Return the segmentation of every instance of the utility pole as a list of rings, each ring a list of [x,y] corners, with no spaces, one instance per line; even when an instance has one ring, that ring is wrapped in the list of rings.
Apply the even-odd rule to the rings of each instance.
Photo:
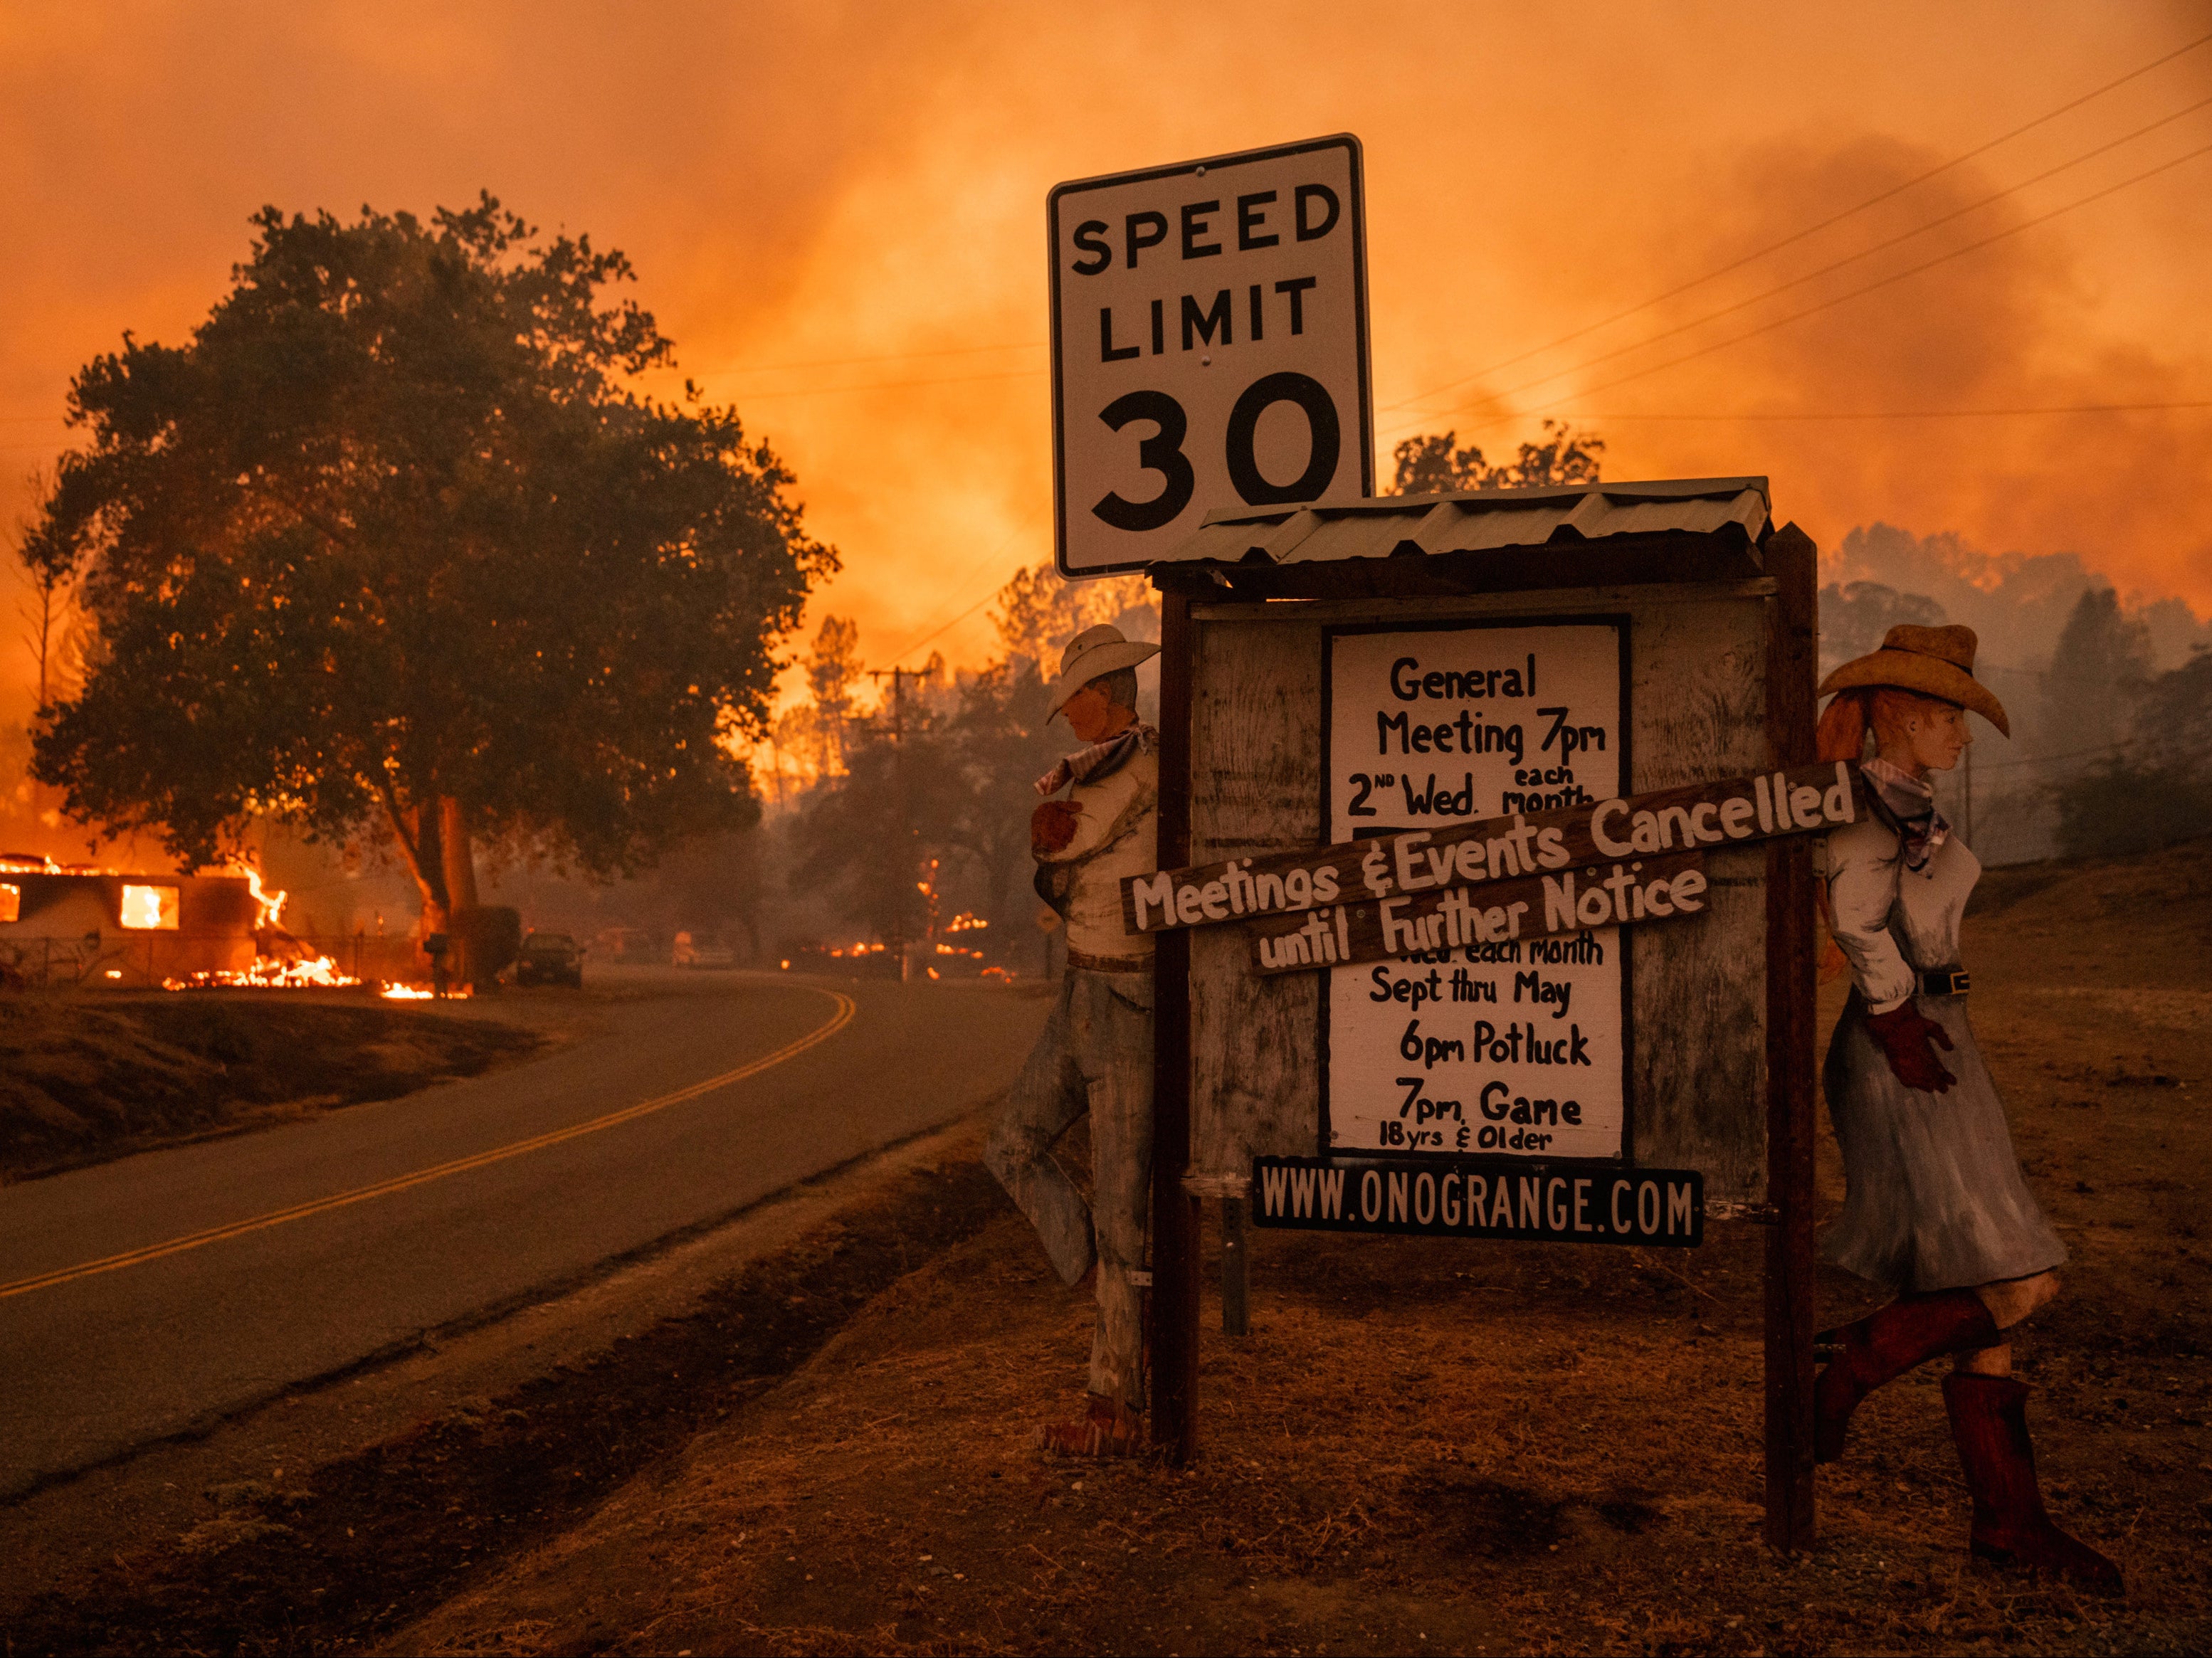
[[[878,682],[887,677],[892,680],[892,732],[895,744],[902,742],[903,730],[903,681],[909,679],[919,681],[924,677],[921,671],[893,666],[888,669],[866,671],[869,677]]]
[[[911,852],[914,840],[903,745],[904,681],[923,677],[920,671],[895,666],[886,669],[866,671],[868,677],[878,683],[888,676],[892,684],[891,700],[895,788],[898,803],[897,834],[902,852]],[[910,964],[902,922],[895,922],[896,935],[892,941],[898,951],[902,982],[910,976]],[[910,865],[907,874],[914,873]]]

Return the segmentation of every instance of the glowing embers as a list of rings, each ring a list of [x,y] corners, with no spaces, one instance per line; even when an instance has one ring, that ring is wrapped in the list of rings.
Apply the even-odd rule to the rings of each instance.
[[[206,970],[164,979],[161,987],[166,990],[241,987],[252,988],[340,988],[357,986],[362,981],[340,972],[329,957],[319,957],[308,959],[280,960],[262,957],[248,969]]]
[[[0,882],[0,924],[17,922],[21,918],[21,888],[17,884]]]
[[[120,909],[120,926],[130,931],[175,931],[179,927],[179,890],[177,886],[130,884],[123,885]]]

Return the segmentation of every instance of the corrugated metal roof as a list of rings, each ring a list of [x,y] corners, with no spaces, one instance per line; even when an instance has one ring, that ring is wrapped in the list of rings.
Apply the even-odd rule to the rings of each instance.
[[[1768,480],[1756,477],[1619,483],[1319,501],[1311,505],[1214,512],[1169,558],[1173,562],[1209,560],[1229,565],[1244,562],[1255,550],[1276,565],[1388,556],[1403,549],[1437,554],[1540,546],[1559,540],[1591,540],[1667,532],[1714,533],[1734,523],[1755,543],[1770,523]]]

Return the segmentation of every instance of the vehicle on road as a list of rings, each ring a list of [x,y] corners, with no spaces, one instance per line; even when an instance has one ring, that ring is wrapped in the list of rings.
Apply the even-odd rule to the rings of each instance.
[[[726,946],[695,942],[693,935],[688,932],[679,932],[675,937],[672,957],[673,966],[697,969],[732,967],[735,965],[734,951]]]
[[[653,933],[644,929],[625,926],[610,926],[599,931],[592,944],[602,959],[625,965],[665,963],[667,960],[666,947]]]
[[[516,985],[563,984],[580,989],[583,951],[568,933],[533,931],[525,937],[514,963],[514,976]]]

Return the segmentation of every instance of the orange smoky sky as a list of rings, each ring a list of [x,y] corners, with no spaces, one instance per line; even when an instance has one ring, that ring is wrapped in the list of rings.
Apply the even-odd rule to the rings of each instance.
[[[1650,306],[1634,307],[1998,138],[2212,32],[2212,5],[2195,3],[1518,4],[681,5],[47,6],[0,7],[0,528],[30,508],[23,475],[52,459],[70,373],[122,336],[179,341],[222,291],[256,208],[428,210],[490,191],[535,222],[624,249],[686,373],[774,444],[797,473],[811,526],[845,561],[809,612],[856,617],[870,666],[990,651],[989,595],[1051,549],[1043,199],[1054,181],[1344,130],[1365,144],[1379,477],[1399,437],[1449,427],[1497,455],[1559,415],[1604,435],[1611,477],[1771,474],[1777,507],[1830,548],[1858,523],[1956,532],[1990,552],[2075,552],[2130,594],[2212,604],[2212,45],[2180,54],[1863,211]],[[28,667],[11,638],[0,657],[0,720],[21,720]],[[2197,404],[2089,413],[1923,413]]]

